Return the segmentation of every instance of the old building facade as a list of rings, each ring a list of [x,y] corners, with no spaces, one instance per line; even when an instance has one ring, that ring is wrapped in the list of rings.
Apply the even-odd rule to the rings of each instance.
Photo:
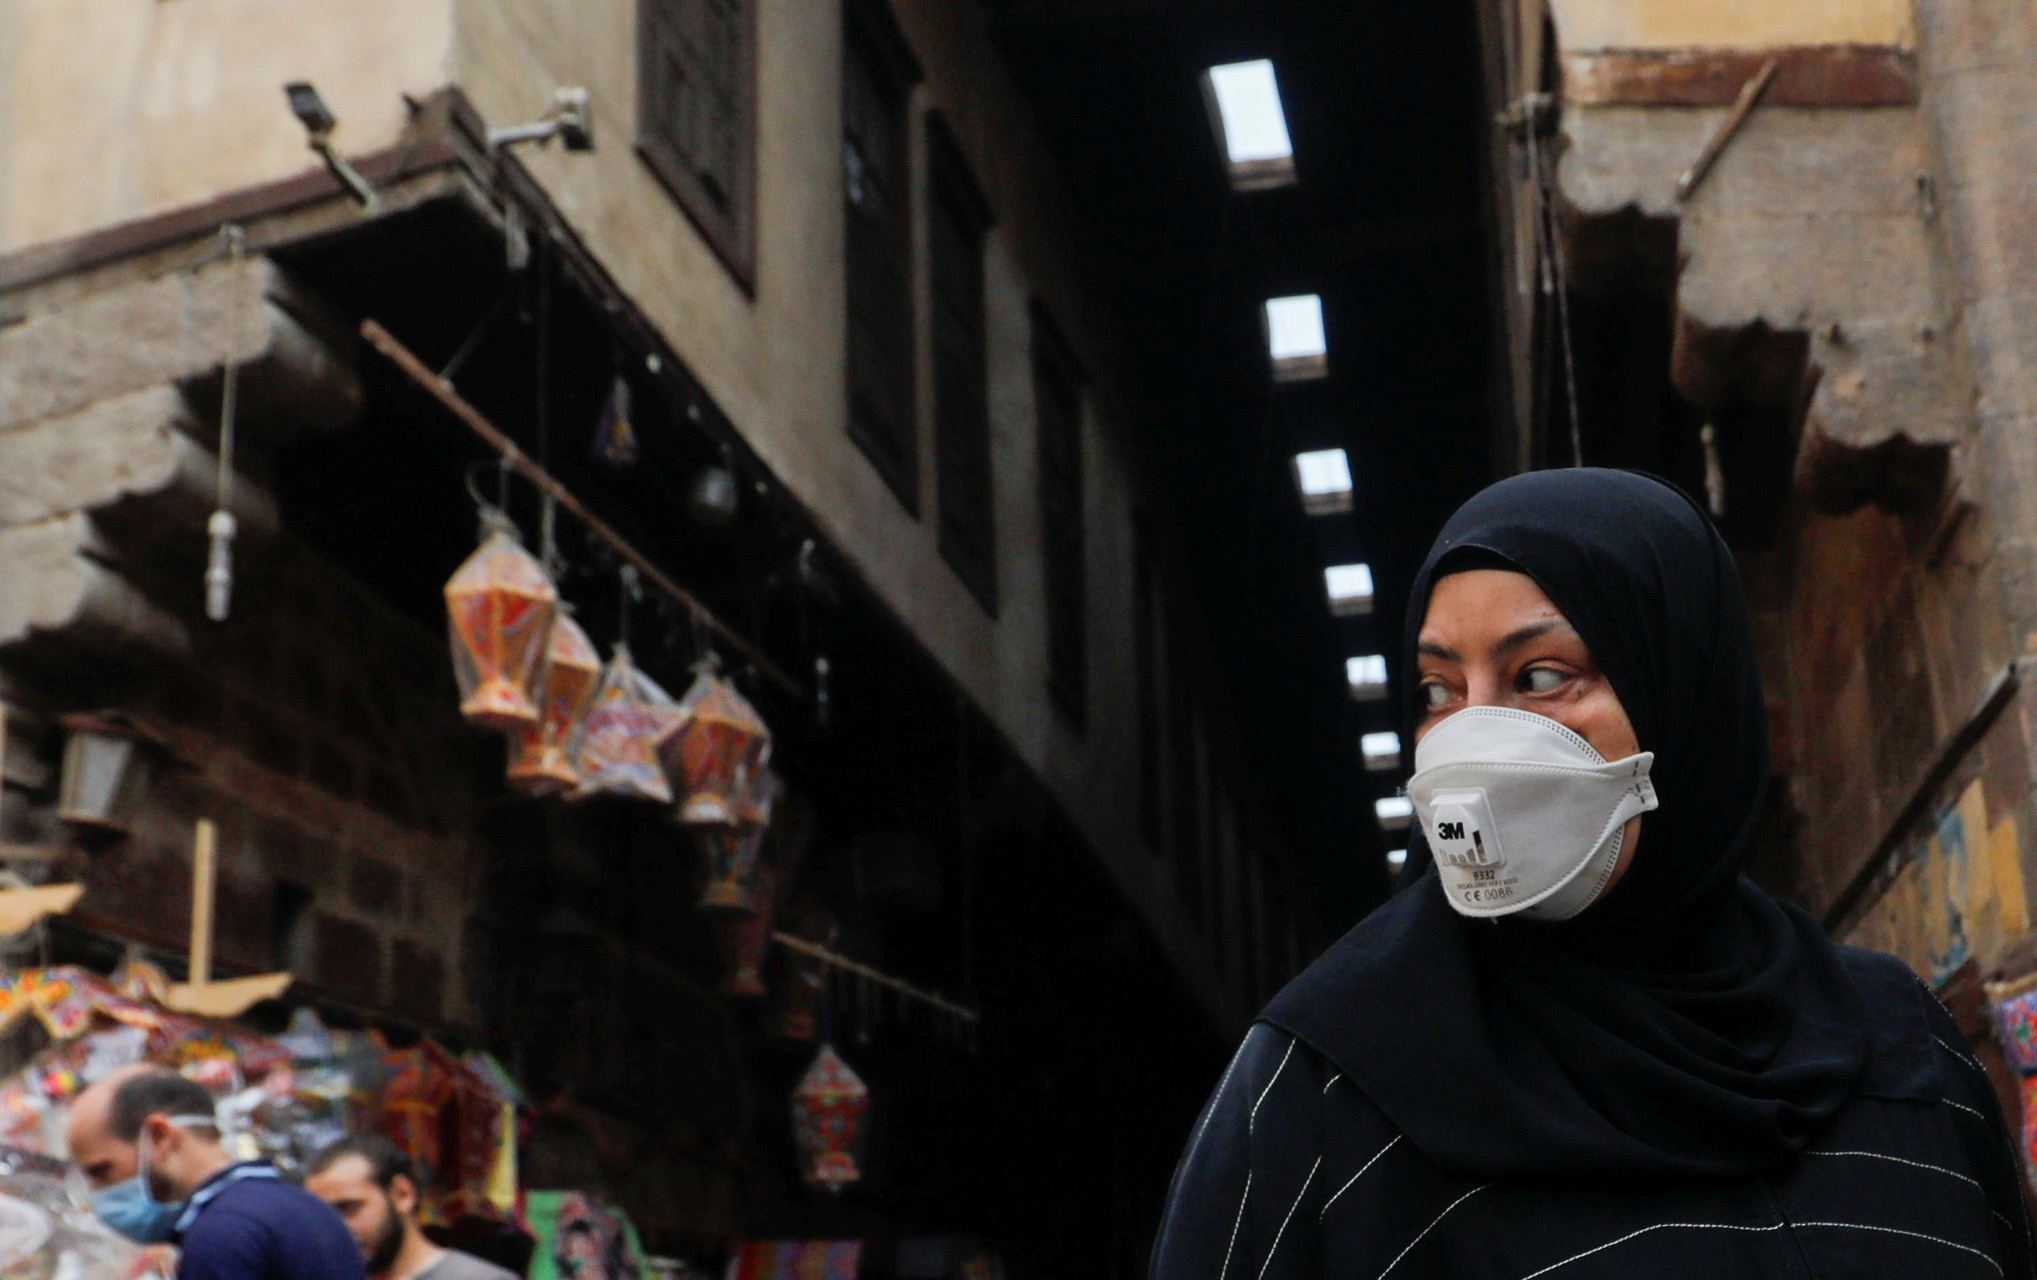
[[[0,691],[7,727],[0,850],[33,876],[55,868],[87,884],[73,941],[177,949],[194,821],[221,825],[220,961],[232,970],[290,969],[328,1011],[494,1047],[539,1085],[620,1126],[597,1146],[643,1226],[676,1247],[757,1229],[823,1230],[767,1162],[784,1066],[720,990],[715,942],[691,912],[694,859],[670,829],[630,815],[514,800],[500,786],[500,746],[460,722],[436,590],[473,544],[473,502],[498,484],[487,448],[361,335],[374,320],[707,605],[754,660],[655,599],[630,604],[595,539],[561,532],[562,588],[602,647],[622,637],[667,684],[715,647],[779,733],[779,767],[814,815],[805,873],[843,948],[981,1002],[991,1044],[1050,1026],[1056,1000],[1106,1019],[1097,991],[1186,1022],[1187,1054],[1210,1054],[1317,945],[1319,931],[1235,741],[1147,506],[1114,333],[1084,281],[1054,168],[974,6],[937,0],[645,0],[381,3],[339,9],[287,0],[0,2]],[[113,832],[90,833],[59,816],[65,744],[83,712],[115,717],[148,740],[146,792]],[[997,1231],[969,1219],[985,1188],[936,1186],[900,1140],[884,1157],[887,1212],[931,1229]],[[206,520],[222,504],[238,518],[230,617],[205,617]],[[331,166],[312,153],[282,86],[309,84],[337,120]],[[596,455],[592,438],[621,391],[641,448],[634,462]],[[593,146],[507,141],[496,131],[565,111]],[[977,1077],[986,1093],[1063,1050],[1031,1048]],[[508,507],[535,546],[547,515],[518,480]],[[1006,1115],[950,1128],[952,1168],[969,1136],[1019,1129]],[[708,472],[731,483],[717,519],[696,510]],[[949,1069],[899,1048],[900,1082]],[[1031,1010],[996,1033],[1000,991]],[[1106,1080],[1082,1105],[1122,1109]]]
[[[2037,462],[2030,295],[2029,83],[2017,70],[2037,35],[2027,11],[1941,0],[1727,7],[1656,0],[1482,5],[1487,87],[1496,113],[1488,164],[1495,194],[1512,409],[1495,434],[1504,465],[1626,464],[1671,476],[1708,499],[1737,550],[1757,613],[1778,772],[1756,874],[1823,917],[1839,937],[1894,951],[1938,984],[1972,961],[1983,976],[2028,969],[2033,821],[2027,660],[2033,632],[2031,469]]]

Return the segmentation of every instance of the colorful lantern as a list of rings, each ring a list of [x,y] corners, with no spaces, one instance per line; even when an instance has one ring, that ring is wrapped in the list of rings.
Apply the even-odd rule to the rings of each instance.
[[[752,888],[765,831],[761,826],[738,826],[726,824],[703,824],[695,827],[695,837],[707,869],[706,885],[698,905],[702,911],[712,914],[750,915],[755,910]]]
[[[626,645],[618,643],[595,691],[575,739],[570,758],[582,781],[569,797],[578,801],[597,795],[611,795],[670,804],[673,795],[658,761],[660,749],[684,723],[684,714],[663,690],[634,667]]]
[[[539,713],[532,695],[539,682],[559,595],[538,560],[520,546],[513,527],[498,513],[486,513],[483,526],[491,530],[478,550],[459,568],[445,586],[455,672],[462,698],[461,713],[475,724],[509,733],[539,723]]]
[[[506,775],[510,784],[532,795],[549,795],[577,786],[581,780],[567,753],[603,671],[601,661],[584,631],[563,610],[552,624],[548,647],[548,660],[537,701],[540,723],[518,731],[514,737],[515,749]]]
[[[740,794],[752,778],[760,778],[768,761],[771,739],[769,729],[748,702],[732,686],[715,674],[710,664],[702,664],[695,682],[679,705],[686,714],[684,726],[664,750],[663,760],[676,788],[683,793],[678,816],[681,822],[730,824],[742,821]]]
[[[803,1163],[803,1176],[810,1185],[833,1192],[861,1178],[855,1154],[869,1100],[869,1090],[830,1045],[824,1045],[793,1093],[794,1128]]]
[[[722,986],[723,994],[735,997],[760,997],[768,994],[762,970],[775,912],[775,900],[779,877],[769,864],[758,865],[750,890],[752,909],[747,915],[726,915],[711,922],[715,939],[727,967]]]

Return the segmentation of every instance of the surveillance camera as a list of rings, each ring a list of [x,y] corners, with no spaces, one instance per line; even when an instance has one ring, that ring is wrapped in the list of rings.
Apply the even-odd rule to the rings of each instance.
[[[316,137],[328,135],[336,128],[337,120],[313,85],[308,82],[294,82],[285,86],[285,92],[291,110],[310,133]]]
[[[556,90],[554,96],[554,114],[558,127],[558,134],[568,151],[585,152],[593,150],[593,125],[589,104],[589,93],[584,87],[568,87]]]

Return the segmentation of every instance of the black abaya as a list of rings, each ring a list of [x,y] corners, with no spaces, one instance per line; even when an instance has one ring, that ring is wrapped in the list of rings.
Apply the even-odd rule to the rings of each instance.
[[[2030,1251],[2016,1164],[1992,1094],[1934,999],[1892,958],[1834,947],[1810,917],[1767,896],[1738,873],[1767,782],[1766,720],[1737,569],[1707,517],[1673,486],[1629,473],[1577,469],[1511,478],[1475,497],[1444,528],[1414,588],[1405,653],[1411,687],[1416,637],[1436,580],[1459,569],[1504,566],[1532,577],[1589,646],[1649,752],[1662,807],[1644,817],[1633,866],[1605,897],[1570,922],[1467,920],[1449,909],[1433,874],[1423,875],[1353,931],[1268,1005],[1201,1119],[1177,1175],[1154,1259],[1155,1280],[1228,1280],[1233,1276],[1718,1276],[2029,1275]]]

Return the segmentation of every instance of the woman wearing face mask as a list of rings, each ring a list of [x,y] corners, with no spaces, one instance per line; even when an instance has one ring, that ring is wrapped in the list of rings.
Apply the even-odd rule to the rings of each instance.
[[[1763,801],[1768,736],[1742,592],[1731,556],[1703,513],[1672,486],[1630,473],[1582,469],[1518,476],[1480,493],[1447,523],[1416,582],[1408,619],[1415,771],[1408,787],[1420,820],[1407,886],[1273,1000],[1246,1038],[1195,1129],[1175,1178],[1151,1269],[1156,1280],[1663,1278],[2031,1277],[2033,1253],[2017,1161],[1988,1082],[1948,1015],[1898,960],[1832,944],[1804,912],[1770,898],[1738,873]]]

